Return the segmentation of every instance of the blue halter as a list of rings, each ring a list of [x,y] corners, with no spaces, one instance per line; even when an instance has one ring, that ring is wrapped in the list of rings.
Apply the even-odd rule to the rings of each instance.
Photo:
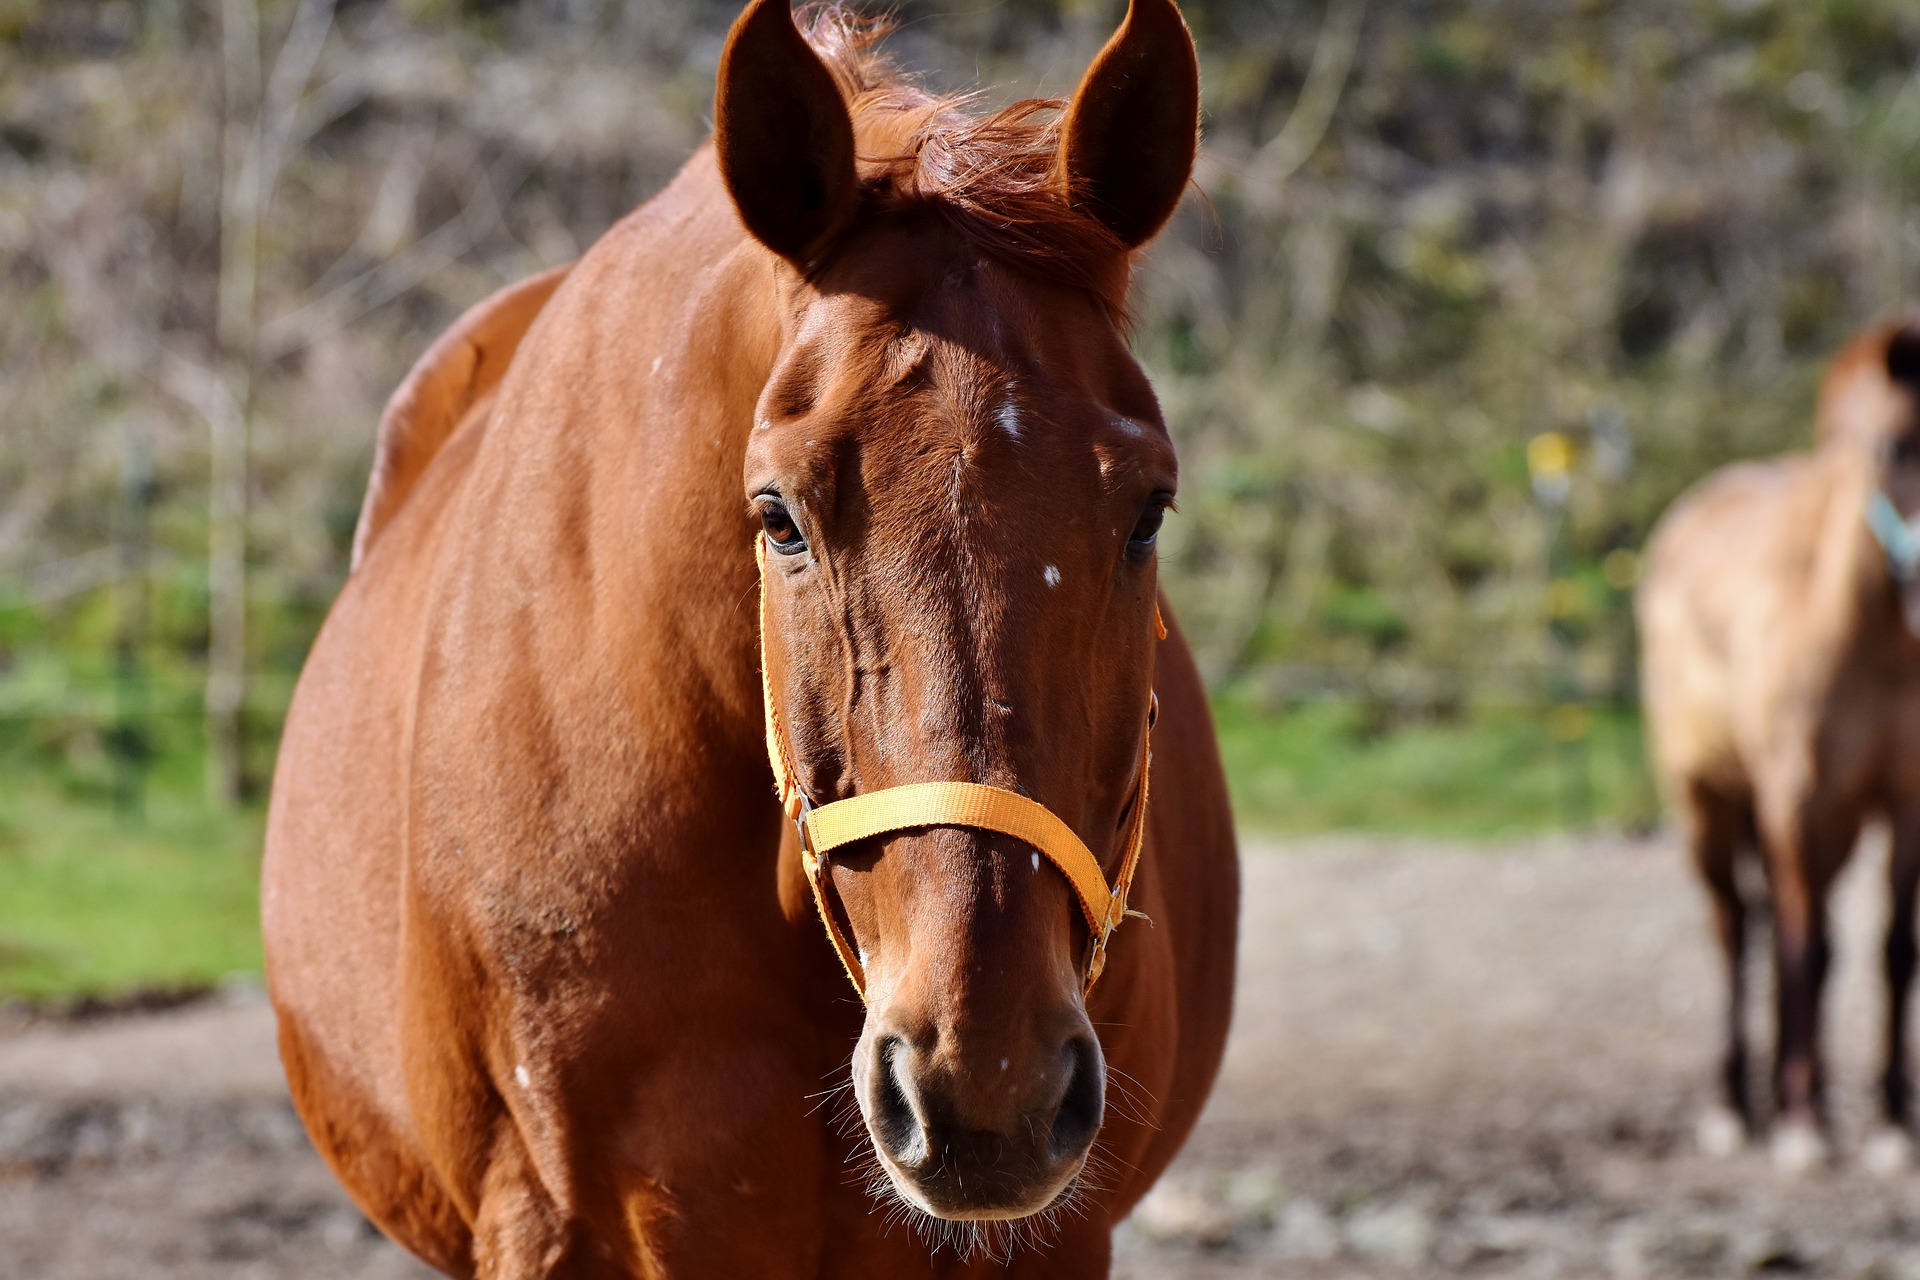
[[[1883,490],[1876,489],[1867,501],[1864,514],[1867,523],[1886,554],[1889,566],[1895,578],[1903,583],[1912,580],[1920,570],[1920,515],[1910,521],[1903,517]]]

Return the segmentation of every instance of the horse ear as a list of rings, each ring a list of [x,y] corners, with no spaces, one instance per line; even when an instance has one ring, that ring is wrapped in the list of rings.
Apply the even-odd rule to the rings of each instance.
[[[1889,379],[1897,384],[1920,386],[1920,318],[1907,322],[1894,330],[1889,338],[1885,357],[1886,369]]]
[[[788,0],[754,0],[732,26],[718,70],[714,136],[719,169],[743,224],[759,241],[805,270],[813,265],[831,239],[854,214],[858,193],[852,125],[845,101],[830,71],[795,26]]]
[[[1085,74],[1068,107],[1063,124],[1059,169],[1070,203],[1085,208],[1131,249],[1151,239],[1172,215],[1190,177],[1197,149],[1200,101],[1198,63],[1192,39],[1174,0],[1130,0],[1127,17]]]

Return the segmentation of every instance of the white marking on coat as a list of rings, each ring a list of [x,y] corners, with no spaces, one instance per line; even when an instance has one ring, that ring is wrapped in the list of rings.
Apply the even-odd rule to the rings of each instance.
[[[663,357],[656,357],[653,361],[650,370],[650,374],[657,374],[663,362]]]
[[[1040,855],[1036,852],[1031,855],[1031,859],[1033,870],[1037,872],[1040,867]]]
[[[1114,414],[1110,420],[1112,425],[1119,430],[1129,435],[1138,436],[1144,433],[1144,427],[1138,422],[1124,415]]]
[[[1000,428],[1012,439],[1018,442],[1022,437],[1022,430],[1017,407],[1011,399],[1003,403],[998,411],[997,418]]]
[[[1051,588],[1057,587],[1061,580],[1061,575],[1057,566],[1050,564],[1043,569],[1043,577],[1047,584]]]
[[[531,1081],[529,1072],[525,1064],[518,1064],[514,1071],[514,1080],[523,1088],[530,1088]]]
[[[1000,1061],[999,1065],[999,1069],[1003,1072],[1007,1071],[1009,1067],[1009,1059],[1003,1057]]]

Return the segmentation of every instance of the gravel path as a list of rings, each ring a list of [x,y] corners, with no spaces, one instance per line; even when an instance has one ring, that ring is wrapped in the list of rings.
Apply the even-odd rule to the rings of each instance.
[[[1698,1277],[1776,1272],[1878,1280],[1920,1280],[1920,1175],[1878,1179],[1854,1167],[1875,1059],[1880,851],[1870,844],[1844,886],[1830,1049],[1843,1155],[1840,1165],[1796,1182],[1776,1177],[1760,1151],[1715,1161],[1693,1153],[1691,1119],[1706,1092],[1718,987],[1700,899],[1671,846],[1602,841],[1479,848],[1334,840],[1249,850],[1242,978],[1235,1034],[1211,1107],[1182,1160],[1124,1230],[1117,1277],[1218,1280],[1234,1277]],[[285,1100],[273,1051],[271,1014],[256,995],[72,1025],[0,1026],[0,1277],[63,1280],[238,1280],[246,1278],[417,1280],[427,1274],[365,1226],[310,1151]]]

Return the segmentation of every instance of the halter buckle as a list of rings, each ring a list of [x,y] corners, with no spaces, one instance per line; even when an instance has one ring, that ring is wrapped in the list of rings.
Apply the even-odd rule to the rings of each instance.
[[[803,862],[811,868],[819,866],[819,858],[814,848],[809,829],[809,820],[812,814],[813,806],[805,793],[796,790],[797,802],[790,802],[786,810],[795,830]]]

